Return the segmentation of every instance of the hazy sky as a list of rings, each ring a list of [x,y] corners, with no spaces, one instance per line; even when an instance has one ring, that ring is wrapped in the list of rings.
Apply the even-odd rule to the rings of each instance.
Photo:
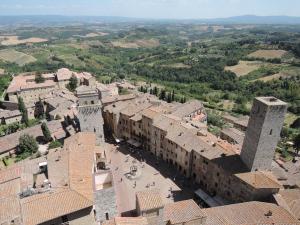
[[[109,16],[119,16],[145,18],[207,18],[226,17],[249,14],[262,15],[279,15],[300,16],[300,0],[0,0],[0,15],[41,15],[45,14],[64,15],[86,15]]]

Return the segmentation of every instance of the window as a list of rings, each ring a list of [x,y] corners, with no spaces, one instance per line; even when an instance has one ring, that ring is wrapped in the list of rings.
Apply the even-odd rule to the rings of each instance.
[[[272,135],[273,130],[271,128],[269,135]]]
[[[109,220],[109,214],[107,213],[105,213],[106,220]]]
[[[94,103],[94,101],[91,101],[92,106]]]

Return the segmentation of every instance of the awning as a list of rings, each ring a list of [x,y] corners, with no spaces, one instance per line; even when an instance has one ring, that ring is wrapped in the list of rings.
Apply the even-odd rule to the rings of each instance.
[[[201,189],[197,189],[199,190],[195,191],[195,195],[197,195],[197,197],[204,201],[209,207],[215,207],[223,205],[225,204],[223,204],[214,197],[209,196],[208,194]]]
[[[127,142],[131,145],[135,147],[140,147],[141,145],[142,144],[132,139],[129,139]]]

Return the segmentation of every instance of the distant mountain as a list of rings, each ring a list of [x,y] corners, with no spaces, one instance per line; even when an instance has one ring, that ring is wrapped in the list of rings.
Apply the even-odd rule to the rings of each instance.
[[[260,16],[250,15],[238,16],[226,18],[204,19],[188,19],[184,20],[174,19],[148,19],[138,18],[122,17],[90,16],[72,16],[50,15],[34,15],[30,16],[0,16],[0,25],[22,25],[26,24],[39,25],[52,25],[76,23],[108,23],[131,22],[191,22],[196,23],[219,24],[300,24],[300,17],[280,16]]]
[[[249,15],[246,15],[242,16],[238,16],[226,18],[208,19],[209,20],[205,20],[209,23],[215,22],[216,23],[224,23],[228,24],[231,23],[238,24],[300,24],[300,17],[280,16],[261,16]]]

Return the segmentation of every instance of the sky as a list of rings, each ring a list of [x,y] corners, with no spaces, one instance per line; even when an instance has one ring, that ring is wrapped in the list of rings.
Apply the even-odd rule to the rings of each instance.
[[[141,18],[152,18],[157,19],[162,18],[185,19],[210,18],[220,18],[243,15],[257,15],[264,16],[277,15],[300,16],[300,0],[0,0],[0,15],[56,15],[79,16],[115,16]]]

